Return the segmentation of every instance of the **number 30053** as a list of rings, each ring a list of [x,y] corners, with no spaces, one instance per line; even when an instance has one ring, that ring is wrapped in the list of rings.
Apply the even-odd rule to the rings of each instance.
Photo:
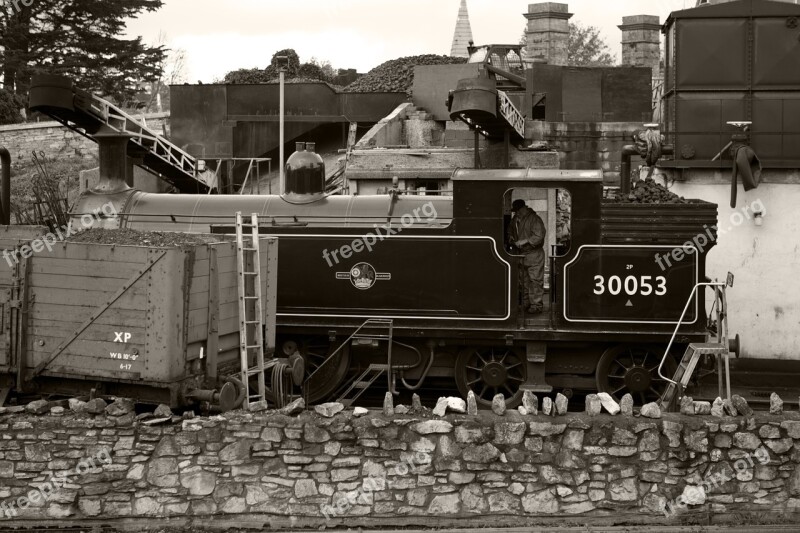
[[[637,295],[647,296],[654,294],[661,297],[667,293],[666,278],[663,276],[658,276],[653,279],[653,276],[628,276],[623,279],[619,276],[612,276],[607,279],[601,275],[597,275],[593,278],[595,282],[594,295],[603,295],[606,291],[612,295],[618,295],[623,292],[630,296]]]

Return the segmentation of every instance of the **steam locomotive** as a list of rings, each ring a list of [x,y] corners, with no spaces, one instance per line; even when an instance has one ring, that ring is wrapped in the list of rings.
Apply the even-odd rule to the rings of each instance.
[[[705,341],[708,323],[703,294],[692,290],[705,279],[705,258],[714,241],[701,249],[690,246],[692,237],[716,225],[717,205],[699,201],[664,206],[604,203],[601,171],[509,169],[505,170],[454,170],[452,196],[416,195],[395,189],[379,196],[326,195],[324,163],[316,154],[301,149],[288,160],[284,195],[239,196],[144,193],[126,186],[124,166],[102,163],[125,160],[124,144],[101,141],[101,184],[78,199],[71,215],[76,218],[112,202],[118,215],[98,220],[101,227],[205,233],[230,232],[236,212],[259,214],[262,233],[279,237],[276,357],[300,354],[306,361],[305,395],[312,402],[341,397],[384,376],[390,390],[417,389],[428,379],[452,378],[463,395],[472,389],[480,404],[489,405],[496,394],[503,393],[509,406],[520,402],[523,391],[600,390],[619,397],[629,391],[639,404],[659,396],[663,386],[656,370],[674,332],[676,354],[690,342]],[[549,251],[548,291],[543,314],[529,315],[521,304],[522,257],[506,244],[512,200],[553,195],[559,190],[571,197],[571,221],[567,239]],[[675,372],[674,354],[667,355],[666,373]]]

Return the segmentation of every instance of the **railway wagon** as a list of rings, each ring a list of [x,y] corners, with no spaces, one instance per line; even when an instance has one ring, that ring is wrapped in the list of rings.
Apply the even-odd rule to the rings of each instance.
[[[472,389],[483,405],[500,391],[512,405],[520,401],[523,390],[604,390],[618,396],[629,391],[639,403],[658,394],[661,384],[655,370],[674,331],[677,353],[689,342],[706,340],[707,324],[704,293],[692,294],[696,284],[705,280],[705,255],[715,242],[716,205],[699,201],[652,206],[604,204],[601,171],[513,170],[454,170],[452,196],[422,196],[395,191],[375,196],[325,195],[323,166],[305,162],[295,167],[289,159],[284,195],[223,196],[146,194],[129,188],[117,178],[110,191],[88,191],[74,207],[75,218],[111,201],[119,215],[99,222],[107,227],[188,232],[230,231],[235,212],[257,213],[264,222],[261,232],[278,237],[277,354],[301,353],[307,362],[306,396],[314,402],[333,396],[347,401],[347,395],[386,375],[389,389],[397,393],[397,382],[412,390],[429,377],[452,377],[463,394]],[[521,257],[506,245],[512,200],[532,197],[534,191],[566,194],[571,200],[571,222],[563,240],[549,252],[549,288],[544,313],[531,316],[520,306]],[[692,246],[694,236],[708,235],[703,247]],[[667,357],[667,372],[676,368],[673,358]]]
[[[0,351],[0,405],[11,390],[22,396],[83,396],[91,394],[130,397],[142,403],[163,404],[178,407],[202,403],[225,412],[243,401],[240,381],[227,378],[240,370],[238,281],[236,243],[217,237],[190,239],[185,243],[60,242],[45,228],[31,228],[22,236],[23,228],[15,228],[13,234],[3,233],[7,264],[0,265],[0,307],[3,311],[2,341]],[[277,246],[275,239],[263,237],[260,244],[264,316],[273,318],[276,300]],[[265,348],[274,348],[274,321],[266,321]]]

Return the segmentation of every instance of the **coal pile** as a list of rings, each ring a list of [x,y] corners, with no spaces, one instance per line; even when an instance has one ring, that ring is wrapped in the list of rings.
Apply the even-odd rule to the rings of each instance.
[[[119,229],[111,230],[95,228],[91,228],[71,236],[66,242],[115,245],[143,246],[157,248],[169,248],[199,245],[222,240],[215,236],[174,232],[140,231],[128,229]]]
[[[647,178],[637,182],[630,194],[624,195],[617,193],[610,201],[618,203],[657,204],[680,204],[689,203],[683,197],[671,192],[665,187],[655,182],[654,178]]]
[[[418,65],[429,65],[462,64],[466,62],[466,58],[462,58],[429,54],[404,57],[388,61],[376,67],[353,83],[344,88],[344,92],[404,92],[410,94],[414,79],[414,67]]]

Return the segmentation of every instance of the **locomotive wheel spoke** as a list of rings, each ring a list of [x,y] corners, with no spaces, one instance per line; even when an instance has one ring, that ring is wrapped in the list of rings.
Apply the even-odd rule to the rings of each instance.
[[[470,391],[474,393],[478,402],[484,407],[490,406],[493,399],[498,393],[503,393],[507,403],[510,407],[514,407],[521,402],[522,392],[518,389],[526,380],[526,367],[524,356],[516,350],[503,347],[473,347],[462,350],[457,357],[455,372],[456,383],[463,396],[467,396]]]
[[[653,345],[619,345],[607,349],[598,362],[596,375],[598,391],[608,392],[618,400],[625,394],[630,393],[638,404],[642,405],[650,401],[655,401],[661,397],[659,390],[663,388],[666,382],[658,373],[658,368],[661,364],[663,348]],[[674,357],[668,357],[665,361],[662,369],[663,375],[672,375],[677,367]]]

